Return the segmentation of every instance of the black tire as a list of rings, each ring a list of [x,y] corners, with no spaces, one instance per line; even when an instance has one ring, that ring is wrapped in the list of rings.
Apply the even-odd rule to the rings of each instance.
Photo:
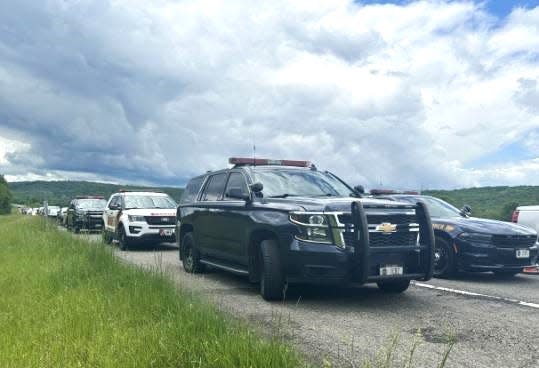
[[[80,232],[80,227],[75,223],[73,227],[73,231],[75,234],[79,234]]]
[[[284,297],[283,293],[285,286],[285,279],[279,252],[279,248],[277,242],[273,240],[263,240],[260,245],[261,260],[260,265],[261,265],[260,276],[260,292],[263,298],[268,301],[277,300],[282,300]]]
[[[435,246],[434,269],[434,277],[441,278],[450,278],[455,276],[457,272],[457,266],[456,255],[454,250],[451,246],[448,241],[440,237],[435,237]]]
[[[515,277],[515,276],[521,272],[522,271],[506,270],[495,270],[497,271],[493,271],[496,277],[503,279],[507,279]]]
[[[410,280],[393,280],[391,281],[381,281],[377,282],[377,286],[383,291],[389,293],[401,293],[405,291],[409,288],[410,282]]]
[[[103,229],[102,234],[102,239],[105,244],[109,244],[109,246],[112,242],[112,237],[110,233]]]
[[[197,273],[201,273],[205,271],[205,265],[200,262],[200,254],[195,244],[193,233],[189,232],[184,235],[181,245],[182,258],[182,262],[184,270],[188,273],[196,274]]]
[[[118,238],[119,248],[123,251],[125,251],[129,249],[132,244],[125,232],[123,225],[119,225],[118,230]]]

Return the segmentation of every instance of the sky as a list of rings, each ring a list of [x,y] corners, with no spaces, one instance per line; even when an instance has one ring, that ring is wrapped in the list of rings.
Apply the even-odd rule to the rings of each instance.
[[[402,189],[451,188],[500,185],[539,185],[539,28],[539,1],[391,1],[305,0],[289,1],[147,0],[20,0],[0,2],[0,171],[8,181],[35,180],[88,180],[124,183],[183,186],[190,177],[212,170],[228,167],[228,157],[237,156],[260,157],[309,160],[356,185]]]

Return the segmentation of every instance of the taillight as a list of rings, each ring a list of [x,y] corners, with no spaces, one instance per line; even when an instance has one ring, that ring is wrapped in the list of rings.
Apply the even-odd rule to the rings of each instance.
[[[517,223],[518,222],[519,212],[520,211],[516,210],[514,212],[513,210],[512,217],[512,221],[513,223]]]

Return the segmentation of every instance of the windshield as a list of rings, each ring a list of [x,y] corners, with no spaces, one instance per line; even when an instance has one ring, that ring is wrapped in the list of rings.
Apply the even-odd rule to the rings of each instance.
[[[348,197],[354,191],[328,173],[316,171],[298,170],[291,169],[285,170],[270,170],[262,170],[254,171],[254,176],[255,182],[261,182],[263,186],[262,194],[267,198],[276,197],[299,196],[305,196],[309,197],[318,196],[331,196]]]
[[[86,199],[82,200],[78,200],[77,202],[77,206],[78,208],[87,209],[104,209],[106,206],[106,200],[102,199]]]
[[[441,218],[448,217],[461,217],[460,211],[456,208],[448,203],[435,197],[423,196],[421,197],[400,197],[396,200],[404,200],[410,202],[414,202],[420,199],[426,204],[432,217],[437,217]]]
[[[125,209],[156,208],[170,209],[178,207],[173,199],[168,196],[136,195],[126,195],[124,199],[125,201]]]

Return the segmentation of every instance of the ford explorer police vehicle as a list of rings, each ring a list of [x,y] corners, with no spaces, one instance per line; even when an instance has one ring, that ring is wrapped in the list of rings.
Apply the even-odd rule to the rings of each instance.
[[[65,216],[65,223],[68,230],[78,233],[82,230],[91,231],[101,231],[103,226],[102,217],[106,202],[102,196],[78,196],[77,198],[72,200],[69,205]]]
[[[118,241],[120,249],[126,250],[138,243],[143,242],[175,242],[175,237],[176,203],[167,193],[151,192],[120,191],[120,192],[112,195],[108,202],[105,210],[103,214],[104,227],[103,236],[104,241],[109,244],[115,239]]]
[[[538,251],[537,232],[530,228],[507,222],[471,217],[471,208],[467,206],[460,210],[446,202],[434,197],[421,195],[389,194],[384,190],[382,198],[387,198],[401,202],[415,203],[420,200],[426,204],[431,214],[436,238],[435,259],[435,276],[448,278],[454,276],[458,270],[473,271],[491,271],[502,277],[510,277],[517,274],[527,267],[535,265]]]
[[[377,283],[380,289],[390,292],[404,292],[412,280],[430,280],[433,271],[434,237],[428,209],[421,203],[401,203],[393,201],[364,198],[359,193],[330,172],[317,170],[315,166],[306,161],[230,158],[232,168],[204,174],[191,180],[187,186],[177,210],[177,240],[184,269],[190,273],[203,272],[207,265],[248,277],[253,282],[259,282],[261,295],[267,300],[282,299],[286,283],[307,283],[345,285],[351,283]]]

